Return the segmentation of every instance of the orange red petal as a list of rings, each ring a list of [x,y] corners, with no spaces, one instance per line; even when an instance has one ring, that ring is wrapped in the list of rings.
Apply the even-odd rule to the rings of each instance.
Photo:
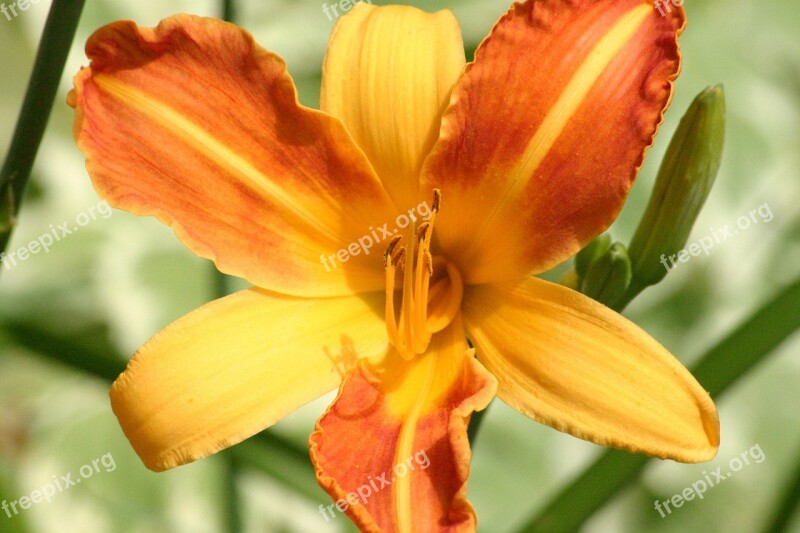
[[[294,295],[327,296],[382,289],[384,280],[379,248],[373,253],[341,254],[348,259],[322,261],[370,234],[370,228],[395,219],[392,203],[367,161],[337,119],[301,106],[283,60],[258,46],[244,30],[218,20],[182,15],[163,20],[156,29],[140,28],[130,21],[115,22],[95,32],[85,47],[92,64],[78,72],[68,102],[76,109],[74,136],[87,157],[87,168],[100,195],[115,206],[140,215],[153,215],[172,227],[183,242],[195,253],[214,260],[220,269],[268,289]]]
[[[496,382],[473,357],[466,344],[460,319],[456,319],[453,324],[433,337],[427,352],[408,362],[392,351],[379,369],[362,363],[343,382],[337,399],[320,420],[310,441],[312,457],[320,484],[341,507],[329,507],[332,513],[344,512],[364,531],[404,532],[419,531],[474,531],[475,513],[466,498],[466,483],[469,471],[470,450],[466,430],[471,413],[484,408],[494,396]]]
[[[448,258],[456,263],[468,284],[517,279],[531,273],[543,271],[568,258],[613,221],[619,211],[668,104],[680,65],[677,37],[686,22],[680,8],[663,17],[646,0],[541,0],[516,4],[496,24],[453,91],[450,106],[443,117],[440,137],[423,169],[423,190],[439,187],[449,205],[459,208],[443,210],[437,222],[437,233]]]

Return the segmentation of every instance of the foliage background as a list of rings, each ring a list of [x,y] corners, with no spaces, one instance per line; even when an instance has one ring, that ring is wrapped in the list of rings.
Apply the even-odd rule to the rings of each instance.
[[[288,468],[276,478],[222,455],[158,475],[146,470],[131,450],[109,408],[106,381],[52,360],[52,353],[86,346],[113,359],[115,352],[127,356],[164,325],[213,298],[214,278],[207,263],[184,250],[170,230],[156,222],[117,211],[108,219],[98,219],[65,240],[0,275],[0,499],[14,500],[110,451],[118,469],[97,475],[10,520],[0,511],[0,531],[125,532],[211,532],[225,530],[233,483],[246,531],[341,531],[350,527],[343,516],[326,524],[316,510],[329,499],[321,490],[298,492],[294,486],[314,482]],[[625,312],[688,365],[799,274],[800,246],[800,12],[796,3],[747,0],[685,0],[690,24],[681,40],[685,63],[675,98],[623,213],[612,228],[615,238],[627,243],[645,206],[661,156],[681,115],[697,92],[718,81],[725,85],[728,113],[726,148],[720,175],[690,240],[695,240],[767,202],[775,219],[755,225],[675,270],[661,284],[640,296]],[[584,531],[757,531],[764,527],[800,465],[800,391],[800,337],[795,334],[731,389],[719,403],[723,440],[717,459],[704,465],[651,464],[639,481],[586,523]],[[512,532],[604,450],[535,423],[495,401],[484,423],[474,451],[469,497],[478,510],[480,532]],[[150,26],[177,11],[216,16],[221,10],[218,2],[178,0],[92,0],[87,2],[10,250],[16,249],[98,203],[71,135],[72,111],[63,103],[73,75],[86,60],[81,47],[93,30],[122,17]],[[240,0],[237,21],[263,45],[285,58],[305,104],[317,107],[321,64],[332,25],[316,0]],[[43,0],[11,21],[0,16],[0,146],[8,146],[49,5]],[[664,500],[758,443],[766,457],[662,519],[653,508],[654,499]],[[411,2],[427,10],[450,7],[460,21],[469,54],[508,6],[507,0]],[[316,419],[331,398],[326,396],[276,425],[274,432],[303,447]],[[41,344],[45,334],[53,337],[49,357]],[[800,513],[796,513],[787,530],[800,531]],[[271,467],[280,470],[284,459],[273,459]]]

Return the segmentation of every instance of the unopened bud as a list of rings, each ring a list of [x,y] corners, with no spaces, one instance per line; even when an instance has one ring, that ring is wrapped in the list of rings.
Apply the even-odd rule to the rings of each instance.
[[[605,232],[594,239],[582,249],[578,253],[575,257],[574,262],[575,271],[578,277],[578,283],[582,280],[585,275],[588,268],[596,259],[606,252],[611,245],[611,236]]]
[[[631,281],[631,265],[627,251],[622,243],[613,243],[604,253],[594,260],[588,268],[581,283],[581,292],[586,295],[614,309],[623,301]]]
[[[705,89],[696,97],[683,117],[670,143],[658,172],[655,186],[644,215],[639,224],[629,247],[633,277],[630,298],[647,286],[655,284],[662,280],[667,272],[661,261],[661,257],[673,255],[684,247],[699,213],[713,185],[719,169],[724,142],[725,120],[725,105],[723,89],[721,85]]]

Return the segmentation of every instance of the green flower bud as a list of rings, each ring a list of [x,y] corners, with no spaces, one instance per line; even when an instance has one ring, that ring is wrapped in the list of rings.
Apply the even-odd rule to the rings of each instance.
[[[601,255],[590,264],[581,283],[581,292],[613,309],[617,309],[622,302],[631,282],[632,274],[631,263],[625,246],[620,243],[614,243]]]
[[[684,247],[699,213],[714,183],[720,164],[724,141],[725,119],[725,102],[722,85],[705,89],[696,97],[683,117],[672,139],[659,169],[654,189],[647,207],[629,247],[633,278],[629,300],[647,286],[655,284],[662,280],[667,273],[663,260]]]
[[[578,253],[575,257],[574,262],[574,266],[579,282],[583,279],[588,268],[595,260],[608,250],[611,245],[611,237],[608,233],[600,235],[594,239],[582,249]]]

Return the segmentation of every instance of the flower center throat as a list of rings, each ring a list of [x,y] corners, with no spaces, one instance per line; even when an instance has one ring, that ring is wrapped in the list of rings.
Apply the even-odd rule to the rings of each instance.
[[[389,243],[384,254],[386,281],[386,326],[390,342],[405,359],[411,359],[416,355],[424,353],[433,334],[445,328],[452,320],[459,310],[463,293],[463,283],[459,271],[442,256],[432,256],[431,243],[436,216],[441,206],[441,191],[434,188],[431,218],[417,226],[415,220],[410,224],[407,244],[401,246],[402,235],[394,237]],[[398,320],[396,305],[396,290],[402,290]],[[398,270],[402,272],[402,287],[396,287]]]

